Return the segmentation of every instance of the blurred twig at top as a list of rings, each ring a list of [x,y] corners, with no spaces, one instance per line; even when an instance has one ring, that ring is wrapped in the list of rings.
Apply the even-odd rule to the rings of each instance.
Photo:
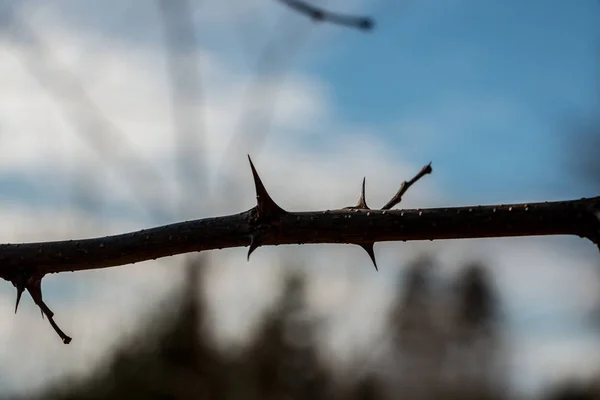
[[[197,55],[198,48],[190,4],[187,0],[158,0],[159,14],[164,26],[165,46],[167,62],[167,69],[170,80],[172,112],[177,153],[175,157],[177,164],[177,171],[181,185],[181,197],[179,201],[179,218],[187,218],[189,213],[197,210],[200,204],[193,205],[192,201],[198,201],[208,202],[208,186],[206,182],[208,163],[207,154],[202,154],[205,148],[202,143],[205,139],[206,131],[202,101],[201,78],[201,73]],[[204,195],[198,197],[199,192]]]
[[[157,188],[164,184],[164,180],[160,172],[138,155],[133,146],[129,144],[127,138],[90,98],[79,77],[59,63],[36,31],[14,13],[11,6],[5,4],[2,11],[11,13],[9,28],[14,37],[22,40],[29,45],[24,57],[18,57],[24,68],[54,99],[66,115],[66,120],[72,124],[75,132],[102,161],[105,168],[112,169],[116,177],[125,180],[129,189],[140,206],[154,219],[163,220],[170,217],[170,207],[164,205],[158,209],[149,207],[143,200],[148,189],[144,189],[148,182],[154,182]]]
[[[278,0],[297,12],[304,14],[311,18],[316,22],[326,22],[364,30],[371,30],[374,26],[374,22],[371,18],[362,16],[354,16],[331,12],[299,0]]]

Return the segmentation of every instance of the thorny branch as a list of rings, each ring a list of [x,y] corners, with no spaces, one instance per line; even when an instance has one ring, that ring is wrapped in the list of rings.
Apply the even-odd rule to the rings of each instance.
[[[313,243],[342,243],[359,245],[365,250],[377,269],[373,247],[375,242],[550,235],[576,235],[590,240],[600,247],[600,196],[586,199],[553,202],[465,207],[396,210],[389,209],[399,203],[408,188],[424,176],[432,172],[431,165],[427,165],[411,180],[403,182],[399,190],[380,211],[367,207],[364,178],[358,205],[335,210],[304,212],[287,212],[271,198],[249,157],[256,192],[257,206],[239,214],[182,222],[123,234],[90,239],[14,244],[0,244],[0,277],[12,283],[17,289],[17,308],[22,293],[27,290],[65,344],[71,340],[54,322],[52,312],[42,299],[41,281],[45,274],[105,268],[150,260],[185,253],[234,247],[249,246],[248,257],[260,246]]]
[[[374,21],[368,17],[345,15],[324,10],[324,9],[314,6],[300,0],[278,0],[297,12],[304,14],[311,18],[316,22],[328,22],[367,31],[373,29],[374,25]]]

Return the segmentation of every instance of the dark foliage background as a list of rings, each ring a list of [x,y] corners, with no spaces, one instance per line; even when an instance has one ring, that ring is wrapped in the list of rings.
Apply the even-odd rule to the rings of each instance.
[[[306,277],[295,269],[284,278],[278,300],[263,316],[252,338],[245,348],[230,352],[218,345],[212,329],[204,292],[206,265],[198,258],[189,261],[183,286],[168,301],[157,308],[153,317],[140,325],[136,334],[124,340],[104,365],[100,365],[85,378],[58,380],[30,398],[61,400],[92,399],[375,399],[509,399],[511,391],[508,382],[508,365],[503,358],[507,351],[499,305],[493,282],[484,265],[474,263],[464,266],[454,282],[442,287],[434,278],[436,261],[422,256],[402,268],[404,275],[399,281],[398,294],[392,302],[385,329],[390,333],[390,350],[383,368],[367,368],[367,360],[336,369],[327,359],[319,342],[321,326],[318,318],[306,304]],[[600,399],[600,391],[595,383],[576,384],[567,382],[548,391],[545,399]],[[378,361],[368,360],[370,366]]]

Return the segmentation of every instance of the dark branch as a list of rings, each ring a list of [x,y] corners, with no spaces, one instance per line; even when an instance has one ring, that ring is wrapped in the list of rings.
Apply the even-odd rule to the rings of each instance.
[[[104,268],[140,262],[178,254],[216,249],[250,246],[248,256],[259,246],[266,245],[317,243],[342,243],[358,245],[365,249],[377,269],[373,247],[375,242],[450,239],[560,235],[578,235],[600,245],[600,197],[567,201],[520,204],[401,210],[387,210],[399,202],[406,190],[423,176],[431,172],[431,166],[427,165],[411,180],[403,183],[399,191],[382,210],[371,210],[365,204],[364,181],[358,206],[335,210],[304,212],[287,212],[276,204],[266,190],[250,160],[257,196],[257,207],[238,214],[177,223],[130,233],[90,239],[14,244],[0,244],[0,277],[13,283],[17,290],[17,306],[20,295],[26,288],[65,344],[72,340],[54,324],[52,312],[41,299],[41,280],[46,274]]]
[[[345,15],[328,11],[299,0],[278,0],[282,3],[294,10],[309,17],[316,22],[326,22],[363,30],[371,30],[374,26],[374,21],[368,17]]]

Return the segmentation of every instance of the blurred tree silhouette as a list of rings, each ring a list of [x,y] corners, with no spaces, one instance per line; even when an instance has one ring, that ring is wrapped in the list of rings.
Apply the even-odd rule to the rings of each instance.
[[[348,399],[365,400],[377,400],[385,398],[384,390],[379,379],[375,376],[369,375],[358,382],[354,385]]]
[[[454,349],[452,353],[455,357],[450,366],[452,372],[453,384],[461,391],[470,391],[475,398],[503,398],[505,391],[505,375],[503,370],[504,362],[501,355],[505,354],[498,329],[500,325],[498,300],[489,275],[484,265],[477,263],[471,263],[466,265],[454,284],[454,292],[455,310],[453,319],[450,324],[451,339]]]
[[[596,400],[600,399],[600,387],[596,384],[587,385],[574,382],[567,382],[552,388],[554,389],[548,393],[547,400]]]
[[[35,397],[41,399],[213,399],[236,398],[243,399],[332,398],[333,381],[327,369],[320,362],[317,344],[316,320],[308,310],[305,300],[305,278],[300,275],[290,275],[286,277],[282,295],[271,311],[267,313],[251,343],[245,351],[234,358],[219,352],[211,336],[204,298],[197,295],[204,280],[204,267],[198,258],[189,263],[183,289],[174,298],[173,314],[161,312],[132,338],[124,341],[106,366],[100,367],[84,380],[67,379],[50,387]],[[366,386],[362,392],[367,393],[370,389]]]
[[[296,272],[284,277],[281,294],[274,304],[264,315],[246,348],[237,353],[225,354],[215,344],[204,296],[198,296],[204,285],[206,269],[201,259],[190,260],[182,288],[132,337],[125,339],[106,364],[99,367],[84,379],[63,379],[37,394],[33,399],[274,399],[348,399],[505,399],[509,396],[503,355],[506,351],[499,329],[501,325],[499,301],[487,268],[479,263],[468,263],[445,291],[434,279],[436,264],[430,257],[421,257],[408,264],[387,320],[387,330],[391,333],[393,366],[386,376],[376,372],[354,378],[345,376],[341,379],[325,361],[319,347],[320,321],[306,304],[306,276]],[[560,385],[543,397],[549,399],[600,399],[596,385]]]
[[[433,287],[434,261],[428,257],[421,257],[408,264],[404,278],[405,286],[394,302],[388,324],[393,336],[394,354],[398,369],[394,371],[392,389],[395,393],[403,393],[405,398],[417,399],[456,398],[499,399],[504,397],[499,383],[505,381],[500,369],[497,331],[497,301],[489,278],[481,265],[473,264],[466,267],[453,286],[453,291],[446,293]]]
[[[428,257],[423,256],[414,261],[407,266],[399,293],[394,300],[388,322],[389,330],[392,335],[395,363],[397,369],[394,373],[394,391],[402,387],[411,398],[425,398],[430,396],[430,392],[441,384],[440,379],[442,375],[444,352],[444,330],[439,324],[440,320],[437,318],[436,303],[431,285],[434,262]]]
[[[306,277],[297,273],[291,273],[285,278],[284,287],[280,299],[272,310],[268,312],[261,324],[257,334],[243,357],[249,374],[255,386],[254,398],[267,399],[323,399],[331,397],[332,380],[328,371],[321,362],[317,345],[318,322],[306,305]]]
[[[173,399],[224,398],[223,394],[229,370],[226,358],[216,351],[208,329],[205,299],[198,296],[198,288],[203,284],[205,268],[200,258],[189,260],[183,287],[171,301],[172,312],[162,312],[146,326],[142,326],[134,337],[124,340],[107,365],[99,367],[89,378],[80,382],[65,381],[59,383],[40,394],[37,398],[44,399]]]

